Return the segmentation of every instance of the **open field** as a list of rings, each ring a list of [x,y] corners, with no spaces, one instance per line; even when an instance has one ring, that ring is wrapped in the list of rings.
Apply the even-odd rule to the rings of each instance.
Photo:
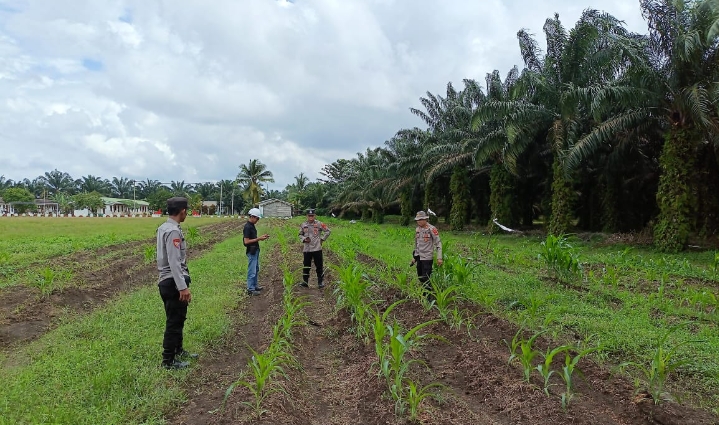
[[[434,270],[435,302],[427,301],[409,267],[413,229],[326,220],[334,232],[324,247],[328,288],[318,291],[312,270],[310,289],[298,288],[302,250],[296,240],[296,220],[261,220],[258,231],[274,235],[262,248],[260,282],[267,288],[261,297],[246,298],[243,292],[246,261],[240,237],[242,221],[187,222],[182,228],[198,228],[189,246],[193,299],[186,328],[186,345],[202,355],[188,371],[167,373],[159,368],[164,316],[154,282],[154,264],[146,256],[142,245],[151,243],[157,221],[126,220],[109,219],[49,230],[32,221],[14,221],[14,235],[34,234],[38,242],[47,230],[49,242],[69,238],[82,248],[57,255],[54,247],[21,257],[25,264],[58,264],[72,271],[64,284],[46,291],[24,280],[0,289],[0,305],[15,303],[15,309],[0,309],[0,381],[0,424],[35,423],[178,424],[221,423],[304,424],[406,423],[445,424],[719,424],[719,369],[717,325],[717,257],[713,251],[664,256],[648,249],[601,242],[568,241],[572,246],[548,246],[544,238],[442,233],[447,262]],[[93,247],[88,241],[114,232],[118,241]],[[554,360],[544,357],[555,348]],[[52,316],[33,328],[35,321]]]

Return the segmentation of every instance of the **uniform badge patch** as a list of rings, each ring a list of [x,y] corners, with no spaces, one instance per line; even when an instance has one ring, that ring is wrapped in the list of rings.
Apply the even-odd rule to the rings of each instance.
[[[177,238],[173,239],[173,244],[176,248],[180,249],[181,243],[181,239]]]
[[[432,228],[432,232],[434,235],[438,235],[438,230],[436,228]]]
[[[323,223],[321,226],[323,229],[327,229],[327,225]]]

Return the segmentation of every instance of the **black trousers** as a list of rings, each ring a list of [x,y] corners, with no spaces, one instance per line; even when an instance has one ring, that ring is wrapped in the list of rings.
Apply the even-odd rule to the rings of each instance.
[[[179,300],[180,295],[177,289],[173,277],[162,281],[158,284],[160,295],[164,305],[166,316],[165,330],[163,341],[163,363],[171,363],[174,359],[176,354],[182,351],[183,347],[183,335],[184,325],[187,314],[188,304]],[[185,275],[185,281],[188,287],[190,286],[190,277]]]
[[[427,289],[431,290],[431,286],[429,282],[432,272],[433,264],[433,260],[418,260],[419,257],[415,257],[416,261],[417,273],[419,280]]]
[[[318,284],[322,283],[323,281],[324,270],[323,265],[323,254],[322,250],[311,252],[303,252],[303,281],[308,284],[311,266],[311,262],[314,261],[317,276]]]

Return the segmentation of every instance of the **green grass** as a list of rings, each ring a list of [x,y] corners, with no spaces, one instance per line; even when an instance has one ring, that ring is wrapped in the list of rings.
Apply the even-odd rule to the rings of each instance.
[[[128,295],[92,314],[61,326],[25,348],[5,356],[0,364],[0,424],[35,424],[56,423],[89,424],[164,424],[163,414],[185,397],[179,386],[188,374],[184,371],[170,372],[160,369],[162,335],[164,330],[164,313],[156,285],[149,286]],[[238,236],[219,244],[212,252],[189,264],[193,279],[192,287],[193,301],[189,308],[185,331],[185,347],[202,353],[208,346],[221,340],[231,325],[227,312],[235,305],[244,287],[246,265],[242,240]],[[264,257],[273,249],[269,243],[262,252]]]
[[[35,217],[0,218],[0,283],[0,288],[34,280],[37,273],[27,268],[31,264],[54,257],[64,256],[85,250],[94,250],[102,247],[153,238],[157,227],[168,218],[57,218]],[[188,217],[182,227],[187,229],[217,222],[217,219]],[[33,276],[25,277],[22,273],[33,272]]]
[[[59,255],[64,255],[85,249],[94,249],[104,246],[131,241],[152,238],[157,228],[168,217],[148,218],[57,218],[35,217],[0,218],[0,263],[14,264],[29,259],[33,260]],[[186,228],[217,222],[217,219],[188,217],[182,226]]]

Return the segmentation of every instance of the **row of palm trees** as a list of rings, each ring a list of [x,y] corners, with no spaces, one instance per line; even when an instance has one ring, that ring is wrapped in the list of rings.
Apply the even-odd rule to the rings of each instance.
[[[23,188],[36,199],[45,198],[50,199],[61,198],[84,193],[94,193],[104,196],[125,199],[147,199],[153,209],[162,209],[167,198],[173,196],[185,196],[192,199],[195,204],[204,200],[220,201],[226,207],[234,206],[236,211],[241,211],[245,205],[256,205],[265,194],[261,183],[273,182],[273,175],[261,161],[254,159],[247,164],[240,165],[237,177],[233,180],[223,180],[216,182],[187,183],[183,181],[173,181],[165,183],[153,179],[135,180],[124,177],[114,177],[108,180],[91,174],[74,180],[70,174],[55,169],[31,180],[27,178],[16,182],[0,175],[0,196],[8,188]]]
[[[719,29],[719,0],[640,0],[642,12],[649,25],[648,35],[630,33],[616,17],[594,10],[586,10],[572,29],[566,30],[557,15],[545,21],[546,51],[540,50],[537,39],[522,29],[517,34],[525,68],[512,68],[503,80],[497,70],[487,75],[484,86],[468,78],[460,91],[448,84],[445,96],[430,94],[420,99],[423,108],[410,110],[424,121],[426,128],[401,129],[383,147],[366,150],[353,159],[336,161],[322,170],[335,175],[327,181],[337,194],[329,203],[330,207],[357,211],[380,222],[387,210],[400,209],[405,223],[416,210],[429,206],[458,230],[473,219],[490,224],[493,219],[510,226],[530,225],[542,218],[549,232],[560,234],[578,228],[591,230],[630,231],[652,227],[657,245],[668,252],[684,248],[691,233],[714,235],[719,229]]]

